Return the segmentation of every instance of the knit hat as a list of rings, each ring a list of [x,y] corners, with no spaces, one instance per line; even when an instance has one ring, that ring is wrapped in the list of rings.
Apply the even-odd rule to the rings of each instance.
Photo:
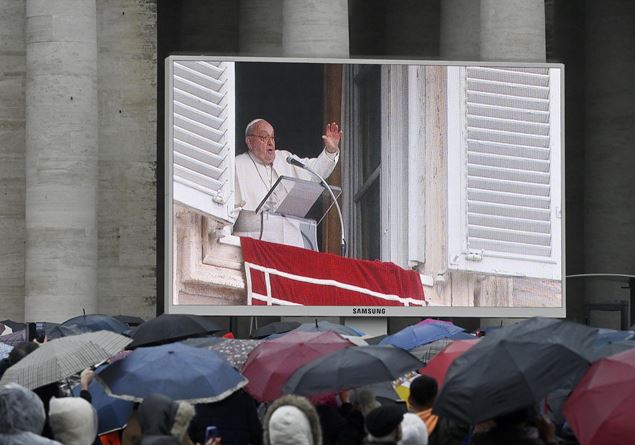
[[[304,413],[296,407],[291,405],[286,405],[280,407],[273,412],[269,421],[269,431],[272,444],[281,445],[313,445],[312,433],[309,421]]]
[[[402,421],[404,416],[402,409],[396,406],[386,405],[388,406],[382,406],[371,411],[366,418],[366,429],[374,438],[381,438],[387,436],[396,430]]]
[[[67,445],[91,445],[94,441],[97,433],[98,423],[96,411],[89,402],[82,398],[76,397],[66,397],[60,398],[52,397],[49,403],[49,421],[54,437],[59,441]]]

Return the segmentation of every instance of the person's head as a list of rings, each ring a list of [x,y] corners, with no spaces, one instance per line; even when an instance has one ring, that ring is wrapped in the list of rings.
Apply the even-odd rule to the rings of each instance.
[[[368,413],[365,420],[366,429],[369,434],[369,442],[398,442],[402,436],[401,425],[404,415],[402,409],[394,405],[386,405],[375,409]]]
[[[98,422],[95,410],[90,403],[82,398],[76,397],[69,397],[57,398],[53,397],[49,403],[49,421],[54,438],[66,445],[91,445],[94,441],[97,434]]]
[[[190,404],[186,402],[175,402],[164,396],[156,394],[145,398],[139,407],[138,412],[138,419],[142,434],[141,444],[148,443],[158,443],[159,440],[177,442],[183,441],[188,429],[190,423],[195,413],[194,407]]]
[[[408,400],[409,405],[416,413],[432,407],[438,392],[438,385],[436,379],[425,375],[421,375],[413,380],[410,384],[410,394]]]
[[[381,406],[381,405],[377,400],[375,395],[372,391],[366,390],[360,390],[357,394],[357,400],[356,400],[359,411],[365,416],[371,411]]]
[[[428,445],[428,434],[426,426],[423,420],[415,414],[411,413],[406,413],[401,423],[402,436],[400,442],[399,440],[398,445]]]
[[[306,398],[292,395],[285,395],[276,400],[268,409],[263,422],[263,441],[264,445],[322,445],[322,436],[319,418],[315,408]]]
[[[44,406],[39,397],[33,392],[15,383],[10,383],[0,388],[0,434],[15,434],[26,432],[37,434],[41,433],[45,423],[46,416]]]
[[[263,119],[255,119],[247,125],[245,133],[245,142],[249,151],[253,157],[263,164],[268,165],[272,164],[275,158],[275,154],[276,146],[274,129],[270,123]]]
[[[40,346],[36,343],[32,342],[21,342],[14,347],[10,352],[8,358],[11,366],[17,363],[29,354],[37,349]]]

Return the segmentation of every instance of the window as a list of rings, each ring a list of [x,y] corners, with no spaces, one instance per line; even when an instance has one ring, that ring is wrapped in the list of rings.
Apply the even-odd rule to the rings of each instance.
[[[561,275],[561,251],[560,228],[561,223],[560,96],[558,73],[545,68],[448,67],[448,187],[449,265],[451,269],[560,280]]]

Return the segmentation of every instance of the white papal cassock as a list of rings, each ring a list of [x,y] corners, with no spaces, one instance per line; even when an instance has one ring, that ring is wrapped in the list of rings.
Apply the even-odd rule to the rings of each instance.
[[[266,166],[248,152],[236,156],[235,163],[236,180],[235,197],[236,206],[248,211],[255,211],[258,205],[263,199],[280,176],[285,176],[318,182],[318,178],[302,168],[287,163],[285,159],[292,154],[284,150],[276,150],[276,155],[273,164]],[[337,164],[339,157],[339,153],[331,154],[324,149],[317,158],[303,158],[301,161],[324,178],[328,177],[332,172]],[[269,239],[270,241],[281,242],[287,244],[303,246],[302,239],[297,228],[292,225],[285,224],[282,230],[286,234],[279,239]],[[260,232],[235,232],[236,235],[259,238]]]

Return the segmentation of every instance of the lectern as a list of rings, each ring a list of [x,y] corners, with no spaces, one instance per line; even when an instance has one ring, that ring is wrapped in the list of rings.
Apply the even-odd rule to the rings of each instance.
[[[263,240],[315,250],[318,250],[317,233],[317,227],[334,204],[333,200],[327,188],[320,183],[281,175],[254,211],[241,210],[234,227],[233,234],[239,236],[246,236]],[[341,188],[331,185],[336,200],[341,193]]]

